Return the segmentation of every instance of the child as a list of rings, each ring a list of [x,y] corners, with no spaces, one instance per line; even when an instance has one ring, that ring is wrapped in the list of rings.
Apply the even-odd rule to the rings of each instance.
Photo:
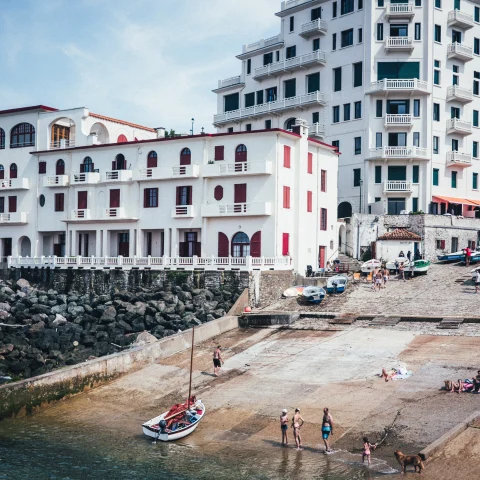
[[[287,409],[283,409],[281,414],[280,417],[280,423],[282,435],[282,446],[288,446],[288,438],[287,434],[288,428],[288,411]]]
[[[371,461],[370,454],[371,456],[370,448],[375,449],[377,445],[375,444],[371,445],[367,437],[363,437],[363,442],[364,442],[363,446],[362,463],[364,463],[366,457],[368,461],[368,465],[370,466],[371,465]]]

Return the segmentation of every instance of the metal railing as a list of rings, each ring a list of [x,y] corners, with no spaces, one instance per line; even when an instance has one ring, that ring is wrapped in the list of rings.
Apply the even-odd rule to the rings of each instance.
[[[405,181],[385,181],[384,184],[384,192],[409,192],[412,190],[412,186],[411,182]]]
[[[325,63],[326,53],[318,50],[307,54],[290,58],[279,62],[276,62],[254,69],[254,77],[266,76],[276,73],[291,70],[312,63]]]

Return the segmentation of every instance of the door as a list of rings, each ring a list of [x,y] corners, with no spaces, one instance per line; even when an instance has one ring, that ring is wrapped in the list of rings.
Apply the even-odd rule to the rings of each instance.
[[[127,257],[129,256],[129,234],[128,232],[126,233],[119,233],[118,236],[119,240],[118,249],[118,254],[122,256]]]
[[[147,256],[151,256],[152,254],[152,232],[146,232],[146,252]]]
[[[195,232],[186,232],[185,235],[185,256],[188,257],[192,257],[197,254],[197,233]]]
[[[17,197],[15,196],[9,196],[8,199],[9,209],[9,213],[15,213],[17,210]]]
[[[452,43],[461,43],[462,41],[462,35],[460,31],[458,31],[452,30]]]
[[[238,212],[239,213],[245,211],[245,207],[247,192],[247,184],[235,184],[234,187],[234,212]]]
[[[110,190],[110,208],[119,208],[120,206],[120,189],[114,189]]]
[[[457,139],[452,139],[452,151],[454,152],[458,152],[459,143]]]
[[[78,210],[83,210],[87,209],[87,204],[88,192],[86,191],[79,191],[78,194]]]
[[[326,247],[324,246],[319,246],[319,252],[318,263],[318,267],[321,269],[325,268],[325,259]]]
[[[4,238],[3,241],[3,256],[6,257],[11,256],[12,254],[12,238]]]
[[[458,250],[458,237],[452,237],[451,248],[451,253],[459,251]]]

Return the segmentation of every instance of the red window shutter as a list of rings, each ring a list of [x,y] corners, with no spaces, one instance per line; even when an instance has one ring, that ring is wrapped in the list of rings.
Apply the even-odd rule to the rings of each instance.
[[[39,174],[45,174],[46,172],[46,162],[42,161],[40,162],[39,163]]]
[[[224,160],[224,146],[215,146],[214,151],[214,160],[217,161]]]
[[[115,159],[113,162],[112,160],[112,171],[118,170],[117,169],[117,167]]]
[[[319,246],[319,256],[318,260],[319,268],[325,268],[325,255],[326,247],[324,246]]]
[[[311,191],[307,191],[307,212],[312,212],[313,194]]]
[[[441,240],[441,249],[445,249],[446,242],[444,241],[446,240]]]
[[[65,173],[65,164],[62,162],[57,162],[56,167],[56,175],[64,175]]]
[[[184,257],[188,256],[188,246],[187,242],[180,242],[179,245],[179,255],[180,257]]]
[[[10,167],[10,178],[12,179],[17,178],[17,174],[18,170],[17,169],[16,164],[12,164]]]
[[[327,173],[325,170],[321,170],[321,192],[326,192]]]
[[[234,203],[246,203],[247,191],[247,184],[235,184],[234,187]]]
[[[215,200],[219,201],[222,200],[223,196],[223,187],[219,185],[215,187],[214,192],[214,196]]]
[[[236,148],[235,155],[235,162],[246,162],[247,160],[247,149],[244,145],[240,145]]]
[[[195,245],[195,255],[199,257],[201,257],[201,242],[196,242]]]
[[[82,164],[80,164],[80,173],[84,173],[85,171],[85,166],[82,162]]]
[[[181,191],[181,187],[176,187],[176,204],[177,206],[180,205]]]
[[[284,167],[286,168],[290,168],[291,166],[291,161],[290,157],[291,153],[291,148],[288,146],[284,145]]]
[[[186,165],[190,165],[191,163],[191,151],[188,149],[183,149],[180,156],[180,164],[181,166]]]
[[[56,197],[56,204],[58,201],[58,210],[56,211],[60,211],[63,212],[64,210],[64,193],[59,193],[61,194],[57,194],[58,198],[58,200]]]
[[[253,234],[251,238],[250,245],[250,255],[253,257],[261,257],[261,231],[258,231]]]
[[[221,257],[229,257],[229,239],[224,233],[220,232],[218,234],[218,256]]]
[[[147,161],[147,168],[156,168],[157,166],[157,156],[156,152],[152,151],[148,154]]]
[[[119,208],[120,206],[120,189],[114,189],[110,190],[110,208]]]
[[[188,186],[187,189],[187,205],[192,205],[192,186]]]
[[[283,189],[283,208],[288,209],[290,209],[290,187],[288,186],[284,186]]]
[[[313,172],[313,155],[312,153],[308,153],[307,171],[308,174],[312,174]]]
[[[282,255],[285,256],[289,255],[289,233],[283,233],[282,236]]]
[[[117,143],[124,143],[128,142],[127,137],[125,135],[121,134],[122,135],[119,135],[117,139]]]
[[[320,230],[325,231],[327,230],[327,209],[322,208],[321,210],[320,221]]]
[[[9,196],[8,198],[9,208],[9,212],[11,213],[15,213],[17,210],[17,197],[15,196]]]
[[[1,169],[0,172],[0,179],[4,179],[5,178],[4,175],[4,169]]]
[[[148,206],[148,189],[144,189],[144,208],[147,208]]]
[[[78,209],[80,210],[87,209],[87,198],[88,192],[86,191],[79,191],[78,194]]]

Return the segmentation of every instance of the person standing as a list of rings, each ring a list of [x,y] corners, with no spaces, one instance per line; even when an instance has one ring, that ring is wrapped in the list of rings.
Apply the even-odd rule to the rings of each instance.
[[[480,288],[480,270],[478,270],[476,271],[475,284],[475,293],[479,293],[478,292]]]
[[[388,280],[389,272],[387,268],[385,267],[383,271],[383,288],[386,288]]]
[[[467,268],[470,265],[471,257],[472,252],[470,248],[467,245],[467,248],[465,250],[465,261]]]
[[[376,444],[371,444],[368,439],[367,437],[363,437],[363,446],[362,463],[366,462],[365,461],[365,458],[367,458],[367,462],[370,467],[371,464],[371,449],[375,450],[374,449],[376,448]]]
[[[221,354],[221,347],[220,345],[215,349],[213,357],[214,372],[214,376],[218,377],[218,374],[219,370],[224,362],[223,361]]]
[[[381,289],[383,277],[383,274],[381,269],[379,269],[376,274],[375,283],[375,291],[377,287],[378,287],[379,292]]]
[[[322,436],[325,446],[325,455],[333,451],[329,447],[328,439],[330,434],[333,435],[333,418],[331,414],[330,415],[329,410],[326,406],[324,409],[324,413],[322,421]]]
[[[399,270],[400,278],[404,280],[402,281],[405,281],[405,276],[404,265],[402,262],[399,266]]]
[[[283,409],[281,414],[280,417],[280,423],[282,435],[282,446],[288,446],[288,438],[287,434],[288,428],[288,411],[287,409]]]
[[[292,426],[294,433],[295,442],[297,447],[296,450],[301,450],[302,448],[301,442],[300,429],[303,425],[304,421],[300,414],[300,409],[296,408],[295,413],[292,419]]]
[[[410,249],[407,253],[407,258],[410,263],[411,260],[411,253]]]

